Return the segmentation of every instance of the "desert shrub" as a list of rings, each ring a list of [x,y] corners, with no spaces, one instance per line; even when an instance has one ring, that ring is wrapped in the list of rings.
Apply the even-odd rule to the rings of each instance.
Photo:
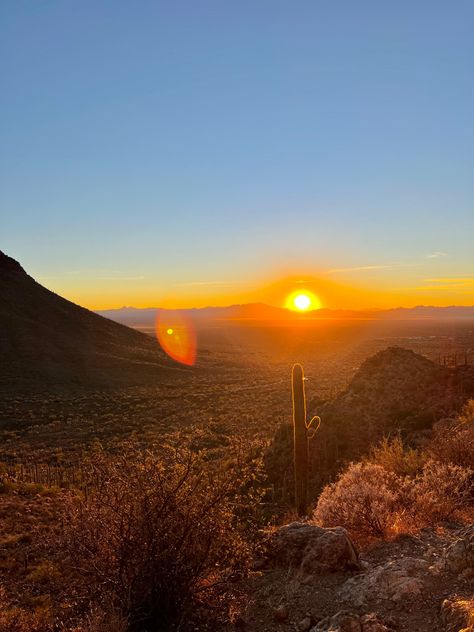
[[[470,400],[465,406],[456,421],[443,427],[438,429],[428,446],[427,451],[433,459],[444,463],[448,463],[468,467],[474,469],[474,400]]]
[[[474,471],[469,468],[430,460],[424,467],[422,472],[412,483],[404,496],[411,501],[412,512],[420,527],[424,523],[432,525],[441,520],[449,518],[457,511],[465,508],[474,502]]]
[[[248,527],[250,506],[258,501],[253,484],[256,474],[251,464],[235,461],[219,468],[208,461],[203,454],[197,454],[185,448],[162,448],[159,454],[139,450],[136,446],[128,446],[122,453],[115,455],[96,454],[90,465],[92,477],[95,481],[94,489],[85,500],[70,494],[64,513],[64,525],[61,541],[80,579],[78,588],[86,604],[110,603],[110,611],[129,621],[132,628],[136,626],[168,629],[171,622],[184,617],[201,606],[218,611],[231,595],[230,582],[246,572],[250,554],[250,545],[244,534],[243,522]]]
[[[380,465],[369,463],[353,463],[341,474],[336,482],[326,486],[320,496],[313,517],[316,522],[325,526],[343,526],[355,535],[384,537],[394,522],[396,514],[400,507],[400,490],[403,482],[395,473],[387,471]]]
[[[72,628],[68,627],[63,630],[61,627],[61,632],[66,632],[66,630],[72,632],[127,632],[128,628],[127,620],[108,603],[104,603],[99,606],[94,606],[90,612],[85,615],[80,622]]]
[[[52,561],[48,560],[43,560],[28,574],[26,579],[30,582],[41,584],[52,584],[57,583],[61,580],[61,575],[58,569]]]
[[[471,399],[466,403],[461,412],[458,419],[460,424],[474,424],[474,399]]]
[[[48,611],[43,609],[31,610],[26,610],[16,605],[9,599],[3,586],[0,584],[0,632],[53,632],[53,626]]]
[[[2,478],[4,479],[0,479],[0,494],[9,494],[14,489],[14,485],[12,481],[11,481],[6,478]]]
[[[422,469],[428,457],[425,453],[420,450],[404,446],[403,441],[399,435],[391,439],[385,437],[372,451],[370,458],[370,462],[381,466],[386,470],[394,473],[400,476],[412,476],[418,474]]]

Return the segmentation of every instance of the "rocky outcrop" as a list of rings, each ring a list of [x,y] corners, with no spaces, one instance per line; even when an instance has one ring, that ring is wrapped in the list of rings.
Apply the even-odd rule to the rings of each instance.
[[[319,622],[310,632],[389,632],[389,628],[381,621],[375,613],[366,614],[361,616],[345,610],[341,610],[332,617],[328,617]]]
[[[357,551],[346,530],[341,527],[327,528],[300,522],[294,522],[278,529],[270,538],[267,558],[270,563],[279,566],[288,566],[304,576],[329,572],[357,570],[361,568]]]
[[[446,550],[443,557],[443,562],[445,569],[451,572],[471,576],[474,569],[474,525],[470,525],[460,532],[458,539],[453,542]]]
[[[363,606],[372,601],[382,600],[395,602],[419,596],[424,586],[423,577],[429,570],[429,564],[425,560],[409,557],[387,562],[346,581],[340,590],[339,595],[341,599],[356,606]]]

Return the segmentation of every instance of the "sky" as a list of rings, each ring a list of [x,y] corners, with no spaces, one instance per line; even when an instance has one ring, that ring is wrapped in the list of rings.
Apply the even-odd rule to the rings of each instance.
[[[3,0],[0,4],[0,67],[2,90],[0,105],[0,249],[20,261],[27,271],[45,286],[89,308],[220,305],[255,300],[281,304],[292,287],[308,286],[327,307],[387,307],[420,305],[474,304],[474,1],[288,0],[172,0],[101,0]]]

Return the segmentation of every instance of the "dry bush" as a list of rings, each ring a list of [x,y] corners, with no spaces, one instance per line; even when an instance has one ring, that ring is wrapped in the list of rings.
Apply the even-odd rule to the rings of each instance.
[[[400,437],[385,439],[373,450],[369,461],[350,465],[339,477],[337,482],[325,487],[318,501],[314,516],[315,521],[327,526],[345,526],[354,536],[367,536],[386,537],[390,532],[397,533],[436,524],[474,506],[474,403],[472,399],[465,407],[456,422],[448,428],[439,429],[425,451],[405,448]]]
[[[461,412],[458,418],[460,424],[474,424],[474,399],[471,399],[466,403]]]
[[[235,462],[219,470],[201,454],[196,454],[185,448],[162,448],[159,454],[141,451],[130,444],[123,453],[113,456],[97,453],[90,465],[96,488],[86,500],[70,495],[64,513],[64,526],[61,541],[80,578],[78,590],[86,604],[110,603],[110,611],[136,625],[167,629],[172,621],[181,620],[200,605],[219,610],[229,595],[229,582],[246,572],[250,556],[250,546],[244,535],[244,524],[248,528],[249,508],[258,501],[253,484],[256,473],[251,463]]]
[[[325,487],[319,498],[313,517],[316,522],[325,526],[343,526],[355,535],[383,537],[387,534],[394,521],[401,502],[400,493],[402,482],[400,478],[392,472],[387,472],[382,466],[370,463],[353,463],[341,474],[336,482]]]
[[[46,610],[40,609],[30,611],[13,604],[6,594],[4,587],[0,584],[0,632],[52,632],[53,628],[49,614]]]
[[[119,613],[115,611],[113,606],[109,603],[103,603],[102,605],[93,607],[90,612],[86,614],[78,624],[73,627],[61,628],[61,632],[82,632],[127,632],[129,627],[126,619]]]
[[[373,449],[370,458],[370,462],[381,466],[387,471],[392,472],[400,476],[413,476],[419,473],[422,469],[428,458],[426,454],[420,450],[404,446],[403,441],[399,435],[391,439],[385,438]]]
[[[314,520],[325,526],[344,526],[356,537],[362,538],[372,536],[384,538],[391,534],[413,531],[426,526],[433,526],[474,505],[474,471],[469,468],[429,460],[416,477],[398,476],[393,471],[386,471],[380,464],[364,463],[351,464],[335,483],[325,487],[319,499],[314,515]]]
[[[406,492],[405,497],[407,502],[411,502],[411,512],[419,527],[425,524],[433,525],[440,521],[450,518],[455,512],[463,509],[473,504],[474,498],[474,471],[469,468],[429,460],[422,472],[410,485],[406,485]]]
[[[457,420],[452,424],[441,428],[436,432],[427,449],[428,452],[432,458],[443,463],[449,463],[474,469],[474,400],[470,400],[463,409]]]

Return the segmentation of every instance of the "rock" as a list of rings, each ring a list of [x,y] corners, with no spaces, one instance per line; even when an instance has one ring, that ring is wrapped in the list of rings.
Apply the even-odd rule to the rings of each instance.
[[[389,632],[389,628],[384,625],[375,613],[372,613],[361,616],[346,610],[341,610],[333,616],[325,618],[314,627],[310,632]]]
[[[268,556],[269,560],[278,565],[287,565],[298,570],[301,576],[338,571],[361,570],[358,554],[345,529],[341,527],[325,528],[306,523],[295,522],[278,529],[271,537],[269,543]]]
[[[275,619],[278,621],[284,621],[288,618],[289,614],[288,608],[285,604],[281,604],[276,608],[275,613]]]
[[[474,565],[474,525],[471,525],[460,532],[460,537],[452,544],[448,547],[443,556],[444,567],[449,571],[456,573],[460,573],[466,569],[471,569]]]
[[[307,632],[311,627],[311,617],[307,616],[301,620],[298,624],[298,627],[301,632]]]
[[[445,627],[446,632],[457,632],[461,630],[464,632],[471,632],[474,630],[474,626],[470,611],[472,611],[473,603],[468,600],[461,600],[452,598],[443,600],[441,608],[441,618]]]
[[[399,560],[394,560],[374,568],[346,581],[339,592],[340,598],[357,606],[362,606],[373,600],[386,600],[395,602],[417,596],[421,593],[424,583],[420,576],[426,575],[429,571],[429,564],[425,560],[407,557]]]
[[[474,579],[474,568],[472,567],[468,567],[463,570],[459,575],[459,577],[466,580],[470,580]]]
[[[341,610],[332,617],[327,617],[317,624],[310,632],[361,632],[360,616],[345,610]]]
[[[382,623],[378,617],[375,613],[365,614],[361,619],[361,624],[362,632],[388,632],[388,627]]]

